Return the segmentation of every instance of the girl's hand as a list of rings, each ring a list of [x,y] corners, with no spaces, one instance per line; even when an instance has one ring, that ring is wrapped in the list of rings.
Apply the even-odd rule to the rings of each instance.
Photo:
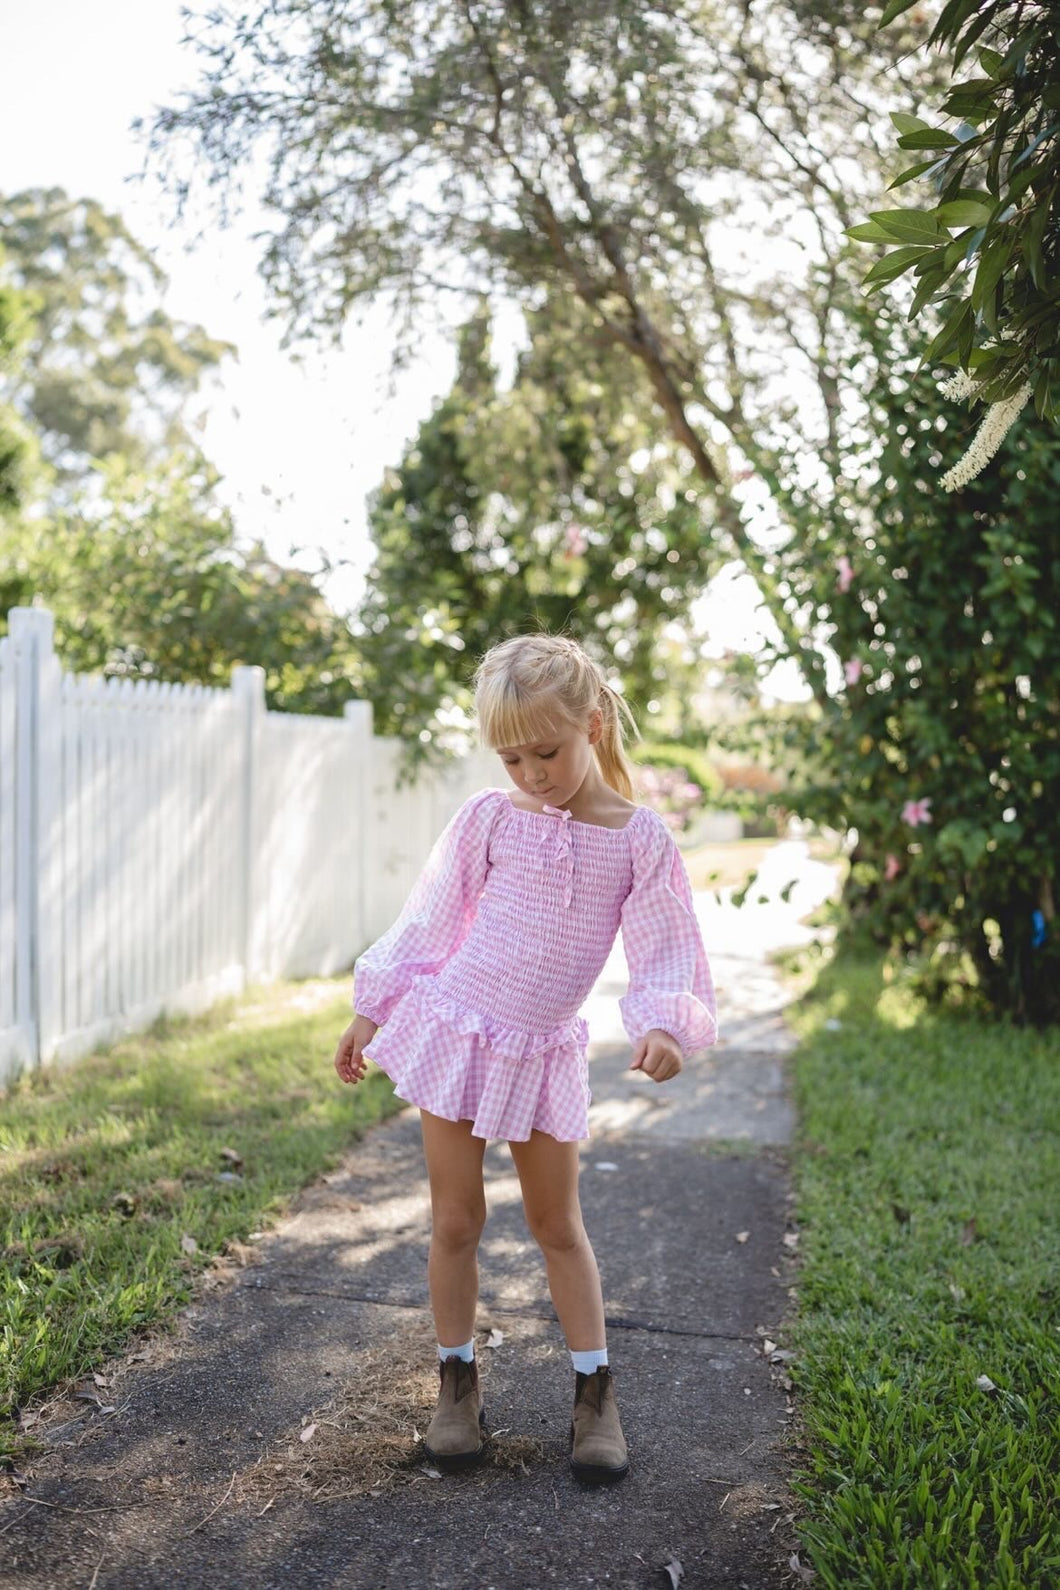
[[[652,1029],[639,1040],[634,1048],[631,1070],[640,1069],[656,1083],[666,1082],[676,1076],[682,1069],[682,1050],[672,1035],[660,1029]]]
[[[367,1067],[361,1052],[378,1031],[378,1025],[365,1016],[357,1015],[340,1038],[334,1060],[335,1068],[340,1079],[347,1083],[357,1083],[365,1077]]]

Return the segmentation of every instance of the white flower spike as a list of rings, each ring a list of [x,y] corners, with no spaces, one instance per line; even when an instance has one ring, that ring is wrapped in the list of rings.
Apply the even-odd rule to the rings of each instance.
[[[998,450],[1019,414],[1031,396],[1032,386],[1027,382],[1012,397],[991,404],[986,411],[975,437],[965,454],[941,479],[940,484],[945,491],[951,492],[961,489],[980,474]],[[941,388],[944,395],[956,399],[972,395],[976,384],[962,371],[956,376]]]

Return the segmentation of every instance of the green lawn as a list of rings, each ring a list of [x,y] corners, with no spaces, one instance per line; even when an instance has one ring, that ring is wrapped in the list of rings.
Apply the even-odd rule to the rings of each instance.
[[[794,1065],[800,1128],[796,1168],[801,1257],[793,1371],[804,1423],[802,1550],[828,1590],[931,1590],[935,1587],[1051,1587],[1060,1583],[1060,1036],[928,1013],[907,992],[883,982],[881,965],[841,961],[829,968],[792,1018],[804,1041]]]
[[[338,1159],[361,1128],[394,1109],[390,1083],[378,1072],[354,1089],[340,1083],[331,1064],[337,1041],[350,1016],[348,978],[254,989],[198,1018],[161,1020],[150,1032],[71,1065],[25,1076],[0,1098],[0,1450],[18,1444],[12,1409],[70,1377],[86,1374],[142,1327],[169,1319],[189,1298],[196,1271],[281,1213],[291,1195]]]

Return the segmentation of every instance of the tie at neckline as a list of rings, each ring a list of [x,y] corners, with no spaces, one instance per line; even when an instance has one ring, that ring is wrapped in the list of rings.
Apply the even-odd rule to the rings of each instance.
[[[555,853],[556,862],[562,873],[564,906],[569,909],[573,902],[574,876],[574,851],[569,824],[571,819],[571,814],[569,810],[543,803],[543,812],[561,819],[561,824],[555,831],[556,840]]]

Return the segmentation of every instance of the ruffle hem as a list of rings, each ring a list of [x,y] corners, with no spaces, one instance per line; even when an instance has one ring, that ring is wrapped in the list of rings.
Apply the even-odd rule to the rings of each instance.
[[[526,1142],[532,1130],[539,1130],[561,1141],[581,1141],[589,1137],[588,1027],[578,1016],[545,1034],[531,1034],[507,1027],[452,1003],[438,991],[434,975],[417,976],[363,1052],[391,1078],[398,1098],[445,1119],[471,1122],[474,1137]]]

